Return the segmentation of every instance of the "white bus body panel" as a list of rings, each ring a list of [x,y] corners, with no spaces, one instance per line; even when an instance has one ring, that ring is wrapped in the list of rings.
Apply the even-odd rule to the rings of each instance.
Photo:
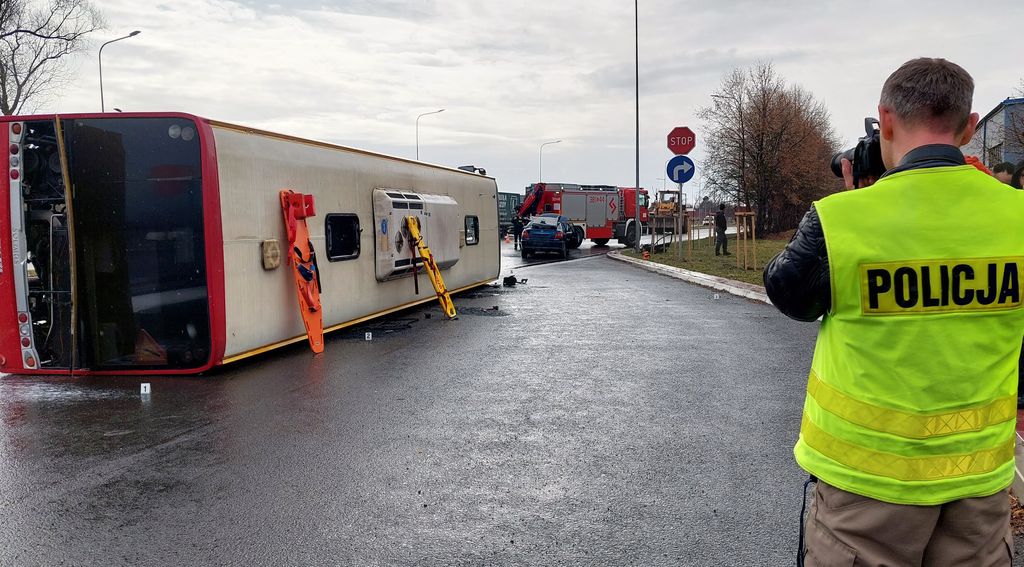
[[[377,254],[383,240],[380,219],[374,213],[374,190],[385,189],[421,196],[438,215],[438,221],[425,221],[427,245],[445,259],[444,280],[450,291],[490,282],[499,276],[499,244],[497,210],[497,187],[493,178],[361,151],[305,141],[214,123],[224,246],[226,342],[225,360],[306,334],[299,314],[294,279],[285,258],[290,256],[278,194],[283,188],[315,196],[316,215],[306,220],[319,261],[322,285],[323,322],[325,329],[375,315],[433,297],[433,289],[421,271],[420,292],[417,296],[410,276],[378,281]],[[355,213],[360,221],[360,255],[356,259],[333,262],[327,260],[324,220],[329,213]],[[261,259],[261,242],[276,239],[281,246],[282,264],[276,269],[264,270]],[[465,245],[465,216],[476,216],[480,227],[476,245]]]

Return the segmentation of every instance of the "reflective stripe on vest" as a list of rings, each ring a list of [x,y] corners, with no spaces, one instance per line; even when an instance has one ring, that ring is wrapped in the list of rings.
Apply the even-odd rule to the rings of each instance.
[[[805,415],[802,421],[801,437],[807,445],[822,454],[842,464],[864,472],[906,481],[926,481],[989,473],[994,471],[1004,463],[1013,458],[1014,448],[1013,440],[992,448],[965,454],[918,457],[907,457],[869,449],[837,438],[823,431]]]
[[[847,396],[820,380],[816,373],[811,371],[807,388],[808,393],[821,408],[852,423],[877,431],[914,439],[924,439],[964,432],[979,431],[987,427],[1008,421],[1016,417],[1016,398],[1011,396],[999,398],[987,404],[951,411],[918,414],[876,406]]]

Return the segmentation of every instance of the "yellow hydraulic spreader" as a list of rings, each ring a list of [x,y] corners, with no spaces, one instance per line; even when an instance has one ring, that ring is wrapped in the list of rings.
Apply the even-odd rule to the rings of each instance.
[[[412,242],[422,258],[422,263],[434,288],[443,311],[449,319],[454,319],[457,315],[455,307],[447,290],[438,267],[429,248],[424,241],[420,232],[418,218],[414,216],[407,216],[405,224]],[[414,269],[416,264],[414,260]]]

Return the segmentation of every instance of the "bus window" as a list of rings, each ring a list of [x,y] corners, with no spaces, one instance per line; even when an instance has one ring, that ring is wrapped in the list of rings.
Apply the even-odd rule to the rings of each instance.
[[[69,178],[73,192],[73,224],[76,266],[79,366],[93,369],[146,368],[194,368],[206,364],[210,353],[209,306],[205,260],[200,142],[194,122],[181,118],[97,118],[64,122]]]
[[[358,216],[350,213],[346,214],[335,213],[326,215],[325,224],[326,244],[328,260],[332,262],[358,258],[360,251],[360,229]]]
[[[465,243],[468,245],[475,245],[479,243],[479,221],[477,216],[466,216],[464,221],[465,227]]]

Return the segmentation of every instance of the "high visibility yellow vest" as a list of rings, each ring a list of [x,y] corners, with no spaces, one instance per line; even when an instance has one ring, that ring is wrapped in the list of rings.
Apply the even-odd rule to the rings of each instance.
[[[810,374],[800,436],[793,453],[801,467],[832,486],[876,499],[901,504],[935,505],[963,498],[991,495],[1009,486],[1013,480],[1017,371],[1024,327],[1021,281],[1024,270],[1024,194],[967,165],[910,170],[885,177],[869,188],[832,195],[816,203],[827,245],[832,293],[831,309],[821,324]]]

